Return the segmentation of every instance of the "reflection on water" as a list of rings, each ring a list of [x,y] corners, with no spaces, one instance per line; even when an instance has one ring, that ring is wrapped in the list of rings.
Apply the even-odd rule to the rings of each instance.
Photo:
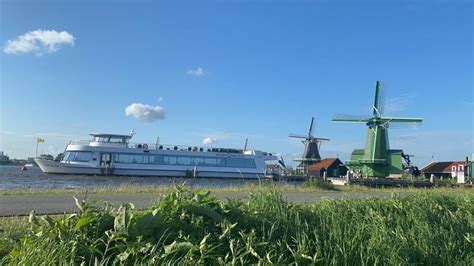
[[[179,184],[186,182],[187,187],[220,187],[239,186],[252,183],[258,183],[258,180],[227,179],[191,178],[176,178],[154,177],[138,177],[110,176],[94,176],[72,175],[48,174],[43,173],[38,167],[29,167],[27,172],[20,172],[20,166],[0,166],[0,190],[25,189],[40,189],[40,190],[57,188],[64,189],[86,189],[100,187],[109,187],[125,185],[150,186],[171,186],[174,184]]]

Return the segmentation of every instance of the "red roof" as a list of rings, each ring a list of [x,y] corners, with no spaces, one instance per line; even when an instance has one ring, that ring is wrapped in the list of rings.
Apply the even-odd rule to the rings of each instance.
[[[338,164],[342,164],[342,162],[337,158],[327,158],[315,163],[308,166],[308,171],[319,171],[324,168],[326,170],[335,163],[338,162]]]
[[[455,166],[460,166],[458,165],[466,166],[466,162],[464,161],[456,161],[452,162],[433,162],[422,168],[421,171],[424,173],[451,173],[452,171],[452,167]]]

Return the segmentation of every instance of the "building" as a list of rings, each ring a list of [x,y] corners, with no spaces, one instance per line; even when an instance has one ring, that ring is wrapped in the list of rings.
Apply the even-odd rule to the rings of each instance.
[[[441,179],[448,178],[452,178],[457,180],[457,183],[465,183],[470,174],[472,177],[472,162],[467,161],[459,161],[437,162],[433,162],[429,164],[421,169],[422,173],[424,174],[426,178],[430,178],[432,175],[437,178]]]
[[[325,172],[326,172],[326,177],[338,177],[346,175],[348,169],[347,168],[338,158],[327,158],[320,161],[314,163],[310,165],[308,165],[308,175],[318,177],[323,177]]]
[[[5,155],[3,151],[0,151],[0,162],[1,164],[5,164],[9,163],[10,159],[9,161],[9,156]]]

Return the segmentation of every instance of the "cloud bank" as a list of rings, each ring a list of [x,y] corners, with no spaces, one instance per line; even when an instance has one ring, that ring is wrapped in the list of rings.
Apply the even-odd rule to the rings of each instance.
[[[8,40],[4,47],[4,52],[7,54],[24,54],[32,52],[38,55],[42,55],[46,53],[52,53],[57,51],[64,45],[74,46],[75,37],[71,34],[65,31],[58,32],[54,30],[37,30],[35,31],[31,31],[22,35],[17,36],[14,40]]]
[[[125,115],[128,116],[132,116],[139,120],[143,122],[149,123],[160,120],[164,120],[165,118],[165,109],[160,106],[151,106],[146,104],[138,103],[133,103],[125,108]]]
[[[207,74],[204,70],[203,68],[199,67],[195,69],[191,69],[186,72],[187,75],[198,77],[202,77],[206,75]]]
[[[203,139],[202,142],[203,145],[208,145],[216,142],[217,140],[215,138],[209,137],[207,137]]]

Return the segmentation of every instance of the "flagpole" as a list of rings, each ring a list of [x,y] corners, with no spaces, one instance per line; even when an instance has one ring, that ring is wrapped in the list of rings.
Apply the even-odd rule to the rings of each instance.
[[[36,151],[35,156],[35,158],[39,157],[37,156],[38,150],[38,146],[39,144],[37,139]]]

